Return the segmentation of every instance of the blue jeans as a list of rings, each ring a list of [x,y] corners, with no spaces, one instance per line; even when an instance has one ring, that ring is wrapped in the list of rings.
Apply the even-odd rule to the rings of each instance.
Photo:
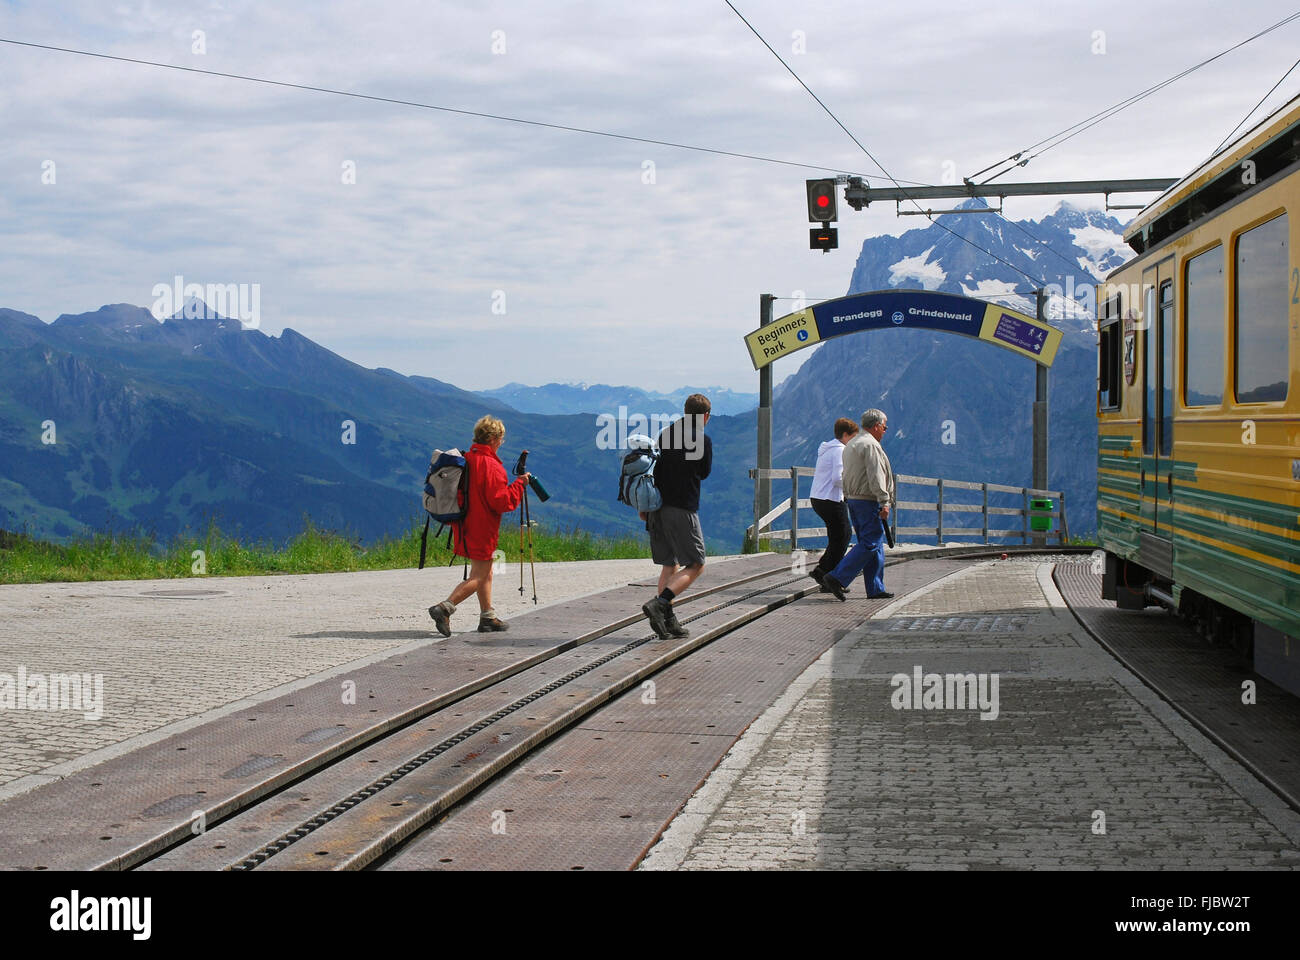
[[[885,534],[882,520],[879,516],[881,507],[878,501],[846,498],[845,502],[856,537],[856,543],[829,576],[842,586],[849,586],[859,573],[863,573],[868,596],[885,592],[883,577],[885,566]]]

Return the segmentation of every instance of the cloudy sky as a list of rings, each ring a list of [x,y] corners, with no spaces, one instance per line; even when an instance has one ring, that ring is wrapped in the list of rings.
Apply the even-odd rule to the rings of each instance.
[[[0,43],[0,304],[48,319],[121,301],[150,307],[156,283],[187,282],[260,285],[261,329],[272,335],[289,326],[360,364],[437,377],[467,388],[582,380],[668,389],[687,384],[757,389],[741,336],[757,324],[759,294],[842,296],[863,239],[925,225],[881,203],[859,214],[841,205],[840,249],[825,256],[808,250],[803,180],[818,171]],[[874,186],[889,182],[792,78],[723,0],[636,4],[489,2],[145,2],[0,0],[0,37],[708,147],[865,174]],[[1236,6],[1168,0],[1001,4],[736,0],[734,4],[895,178],[930,183],[972,173],[1206,58],[1295,12],[1291,4],[1264,0]],[[1004,178],[1034,180],[1183,175],[1200,162],[1292,64],[1300,47],[1299,20],[1209,65]],[[1041,218],[1057,198],[1008,200],[1007,216]],[[1261,113],[1300,89],[1299,70],[1266,103]]]

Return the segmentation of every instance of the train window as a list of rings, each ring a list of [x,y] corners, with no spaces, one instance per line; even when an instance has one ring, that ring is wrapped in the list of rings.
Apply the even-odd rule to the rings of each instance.
[[[1159,325],[1160,377],[1159,413],[1160,427],[1159,455],[1163,457],[1172,455],[1174,420],[1173,383],[1174,375],[1174,298],[1173,281],[1167,280],[1161,284],[1160,291]]]
[[[1218,246],[1187,261],[1185,276],[1185,328],[1184,341],[1185,387],[1184,402],[1189,406],[1219,405],[1223,398],[1224,362],[1224,322],[1225,310],[1224,247]]]
[[[1098,374],[1099,406],[1106,410],[1119,410],[1122,399],[1120,370],[1121,348],[1123,335],[1121,317],[1121,297],[1118,293],[1102,302],[1099,321],[1099,367]]]
[[[1284,214],[1240,235],[1236,244],[1235,311],[1235,389],[1237,401],[1243,403],[1286,400],[1289,383],[1289,299],[1288,215]]]

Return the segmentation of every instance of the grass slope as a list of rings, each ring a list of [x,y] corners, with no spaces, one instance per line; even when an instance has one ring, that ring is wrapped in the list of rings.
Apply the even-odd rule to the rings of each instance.
[[[185,534],[163,544],[150,535],[97,534],[61,545],[0,531],[0,584],[74,581],[235,576],[286,573],[300,574],[413,568],[418,565],[422,522],[398,537],[385,538],[366,546],[332,531],[321,530],[307,520],[302,531],[282,545],[242,542],[223,533],[212,523],[202,535]],[[649,558],[649,548],[644,536],[606,537],[578,529],[559,530],[535,525],[532,532],[533,556],[537,562]],[[503,523],[499,545],[507,562],[519,561],[519,529]],[[435,542],[431,532],[425,566],[447,565],[452,558],[444,537]]]

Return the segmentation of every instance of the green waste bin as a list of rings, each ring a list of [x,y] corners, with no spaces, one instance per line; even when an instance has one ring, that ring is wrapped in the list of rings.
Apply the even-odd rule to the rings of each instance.
[[[1055,500],[1047,498],[1032,498],[1030,502],[1031,513],[1030,522],[1030,530],[1037,532],[1047,532],[1053,530],[1053,516],[1035,516],[1033,511],[1055,511]]]

